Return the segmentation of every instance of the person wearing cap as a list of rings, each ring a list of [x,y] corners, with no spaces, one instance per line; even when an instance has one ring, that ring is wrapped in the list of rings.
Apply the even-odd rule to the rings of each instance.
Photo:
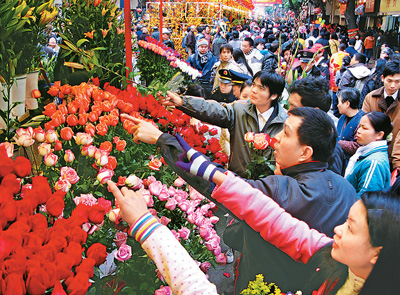
[[[252,80],[252,77],[244,73],[240,72],[230,69],[229,72],[232,82],[233,93],[235,97],[235,98],[240,99],[241,91],[243,83],[248,80]]]
[[[44,51],[49,58],[51,58],[53,57],[51,56],[58,55],[58,53],[60,48],[57,43],[56,38],[55,36],[51,36],[49,39],[48,44],[45,46],[44,46],[42,50]]]
[[[163,28],[162,30],[162,34],[163,44],[170,48],[175,49],[173,42],[170,40],[170,36],[171,32],[166,28]]]
[[[315,66],[318,67],[321,73],[321,75],[327,80],[328,84],[330,79],[329,70],[329,59],[327,59],[324,57],[324,53],[325,49],[324,49],[322,44],[318,43],[317,43],[313,45],[314,46],[310,49],[316,53],[315,60]]]
[[[156,39],[158,42],[160,38],[159,37],[160,32],[159,31],[157,26],[156,26],[152,28],[153,31],[151,35],[151,38]]]
[[[241,68],[239,66],[233,58],[233,48],[228,42],[227,44],[223,44],[220,48],[220,60],[215,63],[212,69],[211,82],[212,84],[213,82],[213,89],[214,89],[220,85],[219,80],[220,77],[219,72],[223,69],[228,70],[232,69],[241,72]]]
[[[225,103],[230,103],[238,99],[233,95],[232,78],[229,70],[224,69],[220,69],[218,75],[219,73],[219,86],[213,89],[211,93],[210,100],[214,100],[218,102]]]
[[[217,61],[217,59],[209,50],[209,42],[205,39],[200,39],[197,45],[198,51],[189,56],[187,62],[194,68],[202,72],[202,76],[198,77],[197,80],[204,90],[206,99],[210,97],[211,92],[212,88],[212,84],[210,81],[211,79],[212,69],[214,65]]]
[[[314,72],[320,70],[315,67],[315,60],[314,56],[316,52],[315,49],[306,49],[299,51],[299,52],[297,56],[298,57],[300,61],[300,65],[297,67],[293,69],[293,74],[294,76],[297,71],[297,79],[299,79],[311,73],[317,74]]]

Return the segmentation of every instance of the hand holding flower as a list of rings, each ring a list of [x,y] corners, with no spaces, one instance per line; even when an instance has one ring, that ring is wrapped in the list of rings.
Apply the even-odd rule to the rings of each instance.
[[[126,114],[122,114],[121,117],[130,120],[137,125],[132,128],[133,130],[133,140],[137,143],[140,141],[151,144],[155,144],[160,136],[163,134],[159,129],[152,124],[134,117],[130,116]]]

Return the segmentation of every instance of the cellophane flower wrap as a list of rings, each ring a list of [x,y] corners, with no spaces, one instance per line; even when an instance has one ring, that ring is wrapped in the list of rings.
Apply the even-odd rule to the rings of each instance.
[[[168,111],[152,95],[142,95],[131,85],[124,91],[107,85],[105,90],[98,87],[98,82],[95,78],[93,83],[83,83],[77,87],[55,83],[47,93],[62,100],[61,104],[50,103],[43,108],[45,119],[40,127],[24,129],[17,131],[24,140],[16,139],[16,148],[31,150],[36,148],[39,160],[26,167],[21,160],[16,159],[19,169],[14,168],[11,143],[2,143],[0,147],[4,152],[0,175],[3,179],[1,189],[6,192],[0,195],[8,202],[1,202],[0,210],[9,211],[0,218],[4,234],[11,227],[20,228],[23,233],[16,241],[22,245],[33,245],[23,249],[30,255],[30,251],[43,261],[41,271],[35,270],[35,276],[52,276],[41,280],[46,281],[41,290],[62,289],[80,288],[83,294],[89,291],[112,295],[117,290],[129,294],[152,294],[166,283],[157,274],[155,266],[134,239],[126,235],[128,228],[127,224],[119,219],[119,209],[112,194],[108,191],[106,182],[111,179],[120,186],[125,185],[135,190],[141,191],[152,214],[168,227],[199,265],[214,264],[217,256],[221,256],[220,240],[213,227],[218,220],[212,210],[215,206],[176,175],[166,164],[153,145],[134,143],[131,135],[133,123],[120,117],[124,113],[149,121],[163,131],[173,134],[179,133],[195,148],[209,155],[223,166],[229,158],[220,152],[221,148],[212,136],[217,132],[207,127],[194,128],[189,123],[191,118],[176,109]],[[56,245],[44,254],[37,254],[34,247],[49,244],[51,234],[40,233],[38,238],[32,233],[31,215],[52,230]],[[16,278],[25,292],[29,291],[33,274]],[[3,259],[14,255],[18,248],[14,247],[2,255]],[[58,276],[57,263],[62,263],[62,275]],[[40,193],[38,193],[36,179],[40,180]],[[29,226],[19,225],[18,217]],[[207,273],[208,267],[201,267]],[[54,262],[55,266],[46,264]],[[21,207],[14,208],[17,203]]]

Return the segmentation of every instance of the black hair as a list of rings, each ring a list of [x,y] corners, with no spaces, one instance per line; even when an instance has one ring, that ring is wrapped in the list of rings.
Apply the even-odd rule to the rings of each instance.
[[[275,94],[276,94],[278,99],[274,99],[273,103],[275,106],[278,102],[279,104],[279,99],[284,89],[285,85],[285,81],[283,77],[275,72],[276,71],[263,70],[256,73],[253,78],[253,83],[256,78],[259,78],[262,85],[269,88],[270,97],[271,96]]]
[[[349,41],[349,45],[355,46],[354,45],[356,44],[356,40],[354,39],[350,39]]]
[[[388,76],[393,76],[396,74],[400,74],[400,61],[389,61],[391,62],[387,62],[383,71],[382,74],[384,78]]]
[[[318,29],[314,29],[313,33],[313,37],[316,38],[319,36],[319,32]]]
[[[232,37],[235,39],[239,38],[239,32],[235,30],[232,32]]]
[[[392,123],[389,117],[384,113],[377,111],[372,111],[364,115],[368,117],[369,121],[370,120],[371,124],[374,129],[376,133],[378,133],[382,131],[384,132],[383,138],[381,139],[386,139],[387,136],[391,133],[393,128]]]
[[[254,45],[256,47],[260,44],[266,45],[265,44],[265,40],[262,38],[257,38],[256,40],[255,38]]]
[[[338,97],[340,98],[343,103],[348,101],[350,105],[350,108],[355,109],[359,109],[360,99],[361,94],[359,90],[355,88],[350,88],[350,87],[344,89],[338,93]]]
[[[243,30],[250,30],[250,29],[249,25],[245,24],[247,25],[243,25]]]
[[[221,44],[219,51],[221,54],[222,52],[222,50],[225,49],[229,50],[231,53],[232,55],[233,53],[233,48],[231,44],[227,43],[222,45]]]
[[[325,32],[322,34],[322,38],[326,40],[329,40],[330,36],[329,32]]]
[[[308,48],[311,48],[314,44],[313,40],[309,39],[311,40],[308,40],[309,46]]]
[[[330,39],[338,40],[337,34],[336,33],[332,33],[330,37],[332,38]]]
[[[342,43],[338,45],[340,46],[338,48],[342,51],[344,51],[346,48],[346,44]]]
[[[200,26],[196,28],[196,29],[198,33],[202,33],[202,32],[204,29],[205,28]]]
[[[251,47],[254,47],[254,40],[250,37],[246,37],[243,41],[243,42],[246,41],[248,42]]]
[[[310,107],[314,108],[318,108],[325,112],[329,111],[331,105],[332,99],[329,93],[329,85],[325,78],[320,75],[316,76],[310,75],[302,79],[296,81],[291,84],[290,89],[290,93],[297,93],[301,98],[301,102],[302,106]]]
[[[205,93],[203,88],[199,85],[195,84],[189,84],[185,92],[185,95],[192,96],[201,97],[205,97]]]
[[[233,57],[235,61],[239,64],[244,64],[246,67],[251,76],[253,76],[253,72],[251,68],[247,62],[245,56],[243,52],[240,48],[235,48],[233,52]]]
[[[396,294],[400,288],[399,273],[398,265],[400,260],[400,253],[398,250],[400,246],[400,233],[399,229],[400,219],[400,181],[399,178],[389,190],[374,192],[366,192],[360,197],[367,210],[367,221],[369,229],[370,239],[371,245],[375,247],[381,247],[378,258],[359,295],[386,294]]]
[[[270,50],[272,53],[276,52],[279,47],[279,43],[278,41],[274,41],[271,43]]]
[[[354,56],[356,61],[358,61],[360,63],[365,64],[366,62],[366,56],[364,54],[360,53],[355,53]]]
[[[391,61],[395,61],[400,62],[400,53],[394,53],[391,58]]]
[[[274,34],[269,34],[268,37],[268,41],[267,39],[268,42],[266,43],[271,43],[276,40],[276,38]]]
[[[299,142],[304,145],[312,147],[313,151],[312,159],[315,161],[327,162],[334,150],[336,144],[337,132],[334,124],[331,118],[323,111],[312,107],[298,107],[287,112],[291,115],[301,118],[302,122],[297,131]]]
[[[249,80],[245,80],[242,84],[240,90],[240,92],[242,92],[244,88],[245,89],[247,87],[251,87],[252,85],[252,79],[247,79]]]

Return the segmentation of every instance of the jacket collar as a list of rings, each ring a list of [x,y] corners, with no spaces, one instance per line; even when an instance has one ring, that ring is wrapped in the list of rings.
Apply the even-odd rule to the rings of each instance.
[[[315,161],[311,161],[311,162],[304,163],[291,166],[285,168],[281,170],[282,174],[288,176],[294,177],[299,174],[301,174],[307,172],[313,172],[322,170],[326,170],[328,167],[328,163],[324,162]]]
[[[386,101],[384,97],[384,86],[380,88],[371,92],[372,97],[378,98],[377,104],[383,111],[387,112],[392,109],[395,109],[399,103],[400,93],[400,91],[399,90],[397,98],[393,98],[396,100],[389,106],[391,107],[387,108]]]
[[[284,123],[288,116],[286,112],[280,104],[281,103],[276,103],[278,104],[274,107],[277,108],[278,112],[274,119],[270,122],[270,124],[275,123]],[[248,100],[248,108],[245,109],[246,113],[250,115],[252,117],[257,121],[258,120],[257,109],[256,111],[256,106],[249,101],[251,100]]]

